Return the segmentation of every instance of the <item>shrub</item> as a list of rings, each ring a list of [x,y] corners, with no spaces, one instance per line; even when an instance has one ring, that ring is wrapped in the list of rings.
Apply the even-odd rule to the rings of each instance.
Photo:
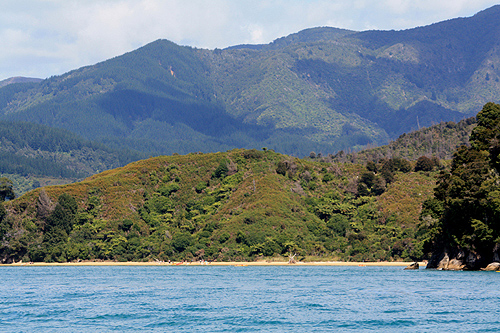
[[[377,172],[377,167],[376,163],[375,163],[372,161],[368,161],[366,164],[366,168],[368,171]]]
[[[203,181],[201,182],[200,182],[195,186],[195,190],[197,193],[201,193],[203,190],[207,188],[207,183]]]
[[[179,232],[174,235],[172,239],[172,245],[178,252],[182,252],[194,243],[192,236],[190,234],[182,232]]]
[[[246,159],[260,159],[265,154],[261,151],[259,151],[255,149],[250,149],[252,150],[245,150],[242,155]]]
[[[284,176],[286,175],[287,167],[285,162],[279,161],[276,169],[276,173]]]
[[[224,233],[220,235],[219,240],[220,243],[222,244],[228,241],[230,237],[230,234],[226,232],[224,232]]]
[[[121,227],[122,230],[125,231],[125,232],[130,230],[133,225],[133,222],[129,219],[127,219],[123,221],[120,227]]]
[[[170,194],[175,192],[179,190],[180,188],[180,186],[176,183],[172,183],[167,185],[162,186],[159,188],[159,192],[164,196],[169,196]]]
[[[340,214],[334,214],[330,219],[327,224],[327,227],[331,229],[333,233],[339,236],[345,237],[348,230],[350,226],[348,217],[344,215]]]
[[[328,182],[334,179],[333,175],[329,173],[328,173],[324,175],[323,178],[323,182],[327,183]]]

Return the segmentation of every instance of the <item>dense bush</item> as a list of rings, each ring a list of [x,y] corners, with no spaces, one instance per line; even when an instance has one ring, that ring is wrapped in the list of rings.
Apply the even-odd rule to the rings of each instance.
[[[419,193],[426,193],[433,185],[433,180],[425,173],[406,174],[399,171],[394,171],[394,181],[388,186],[380,173],[376,174],[358,165],[333,165],[307,159],[302,160],[267,151],[258,154],[260,158],[251,158],[255,153],[246,154],[247,150],[236,150],[226,153],[179,156],[164,156],[141,161],[97,176],[84,182],[60,187],[49,187],[6,203],[11,214],[4,217],[0,224],[0,231],[4,237],[0,250],[2,260],[66,261],[71,260],[253,260],[263,256],[280,256],[286,258],[291,254],[341,260],[384,260],[410,257],[413,242],[407,242],[403,250],[391,250],[395,239],[412,238],[417,229],[416,220],[421,202],[425,200],[426,195],[408,198],[403,194],[409,184],[419,187]],[[367,188],[367,196],[355,189],[357,176]],[[286,177],[275,172],[278,165],[284,169]],[[384,202],[384,198],[399,198]],[[217,168],[228,173],[214,172]],[[212,178],[216,174],[222,178]]]

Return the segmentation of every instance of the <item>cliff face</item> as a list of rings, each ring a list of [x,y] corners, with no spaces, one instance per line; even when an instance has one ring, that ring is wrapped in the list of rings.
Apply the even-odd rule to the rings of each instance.
[[[435,252],[427,264],[427,269],[454,270],[481,270],[479,269],[495,270],[492,264],[500,262],[500,245],[496,244],[490,253],[479,253],[474,251],[455,248],[456,249],[445,249],[439,252]]]

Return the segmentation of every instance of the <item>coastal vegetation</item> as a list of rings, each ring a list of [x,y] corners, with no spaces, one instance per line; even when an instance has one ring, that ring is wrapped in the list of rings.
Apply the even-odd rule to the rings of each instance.
[[[264,258],[284,259],[294,256],[299,260],[385,261],[431,259],[431,265],[445,251],[451,255],[476,255],[473,268],[483,267],[486,262],[493,260],[499,243],[496,206],[499,126],[500,105],[488,102],[476,118],[457,123],[444,123],[403,135],[389,145],[349,155],[323,156],[312,152],[304,159],[277,153],[269,149],[238,149],[220,153],[161,156],[139,161],[95,175],[77,183],[35,189],[14,200],[13,183],[4,177],[2,188],[5,194],[0,216],[1,262],[28,261],[60,262],[84,260],[146,261],[157,260],[189,260],[248,261]],[[467,143],[457,149],[451,162],[424,153],[431,147],[448,157],[457,142]],[[358,164],[348,160],[358,158]],[[411,146],[413,155],[406,153]]]
[[[440,172],[433,197],[428,199],[424,203],[421,219],[426,225],[428,232],[427,247],[432,248],[434,255],[430,263],[430,267],[461,269],[475,269],[482,268],[493,262],[500,262],[500,187],[500,165],[499,161],[500,145],[500,105],[488,102],[477,116],[477,124],[470,137],[471,146],[460,146],[454,154],[450,169]]]
[[[286,258],[296,253],[297,259],[374,261],[387,260],[408,260],[422,256],[422,249],[416,241],[420,205],[432,195],[435,171],[413,171],[415,163],[404,160],[385,160],[369,166],[358,164],[324,163],[283,155],[267,150],[234,150],[223,153],[162,156],[140,161],[93,176],[79,183],[35,189],[17,199],[5,202],[1,222],[1,262],[26,261],[62,262],[80,260],[116,260],[120,261],[165,260],[199,260],[240,261],[266,257]]]
[[[464,120],[458,124],[446,123],[403,136],[390,145],[374,150],[399,152],[399,147],[407,145],[407,138],[423,137],[432,142],[443,135],[442,147],[451,147],[447,129],[456,129],[451,138],[464,137],[463,133],[472,130],[468,144],[457,148],[450,163],[435,156],[422,155],[415,160],[384,155],[377,160],[372,150],[357,155],[370,157],[364,163],[338,162],[332,155],[324,157],[313,153],[302,159],[277,153],[269,149],[237,149],[219,153],[161,156],[139,161],[92,176],[78,183],[35,189],[15,200],[11,181],[3,177],[1,186],[4,202],[0,210],[1,262],[28,261],[61,262],[87,260],[143,261],[164,260],[252,261],[261,258],[280,260],[293,257],[298,260],[389,261],[430,259],[429,267],[440,267],[445,259],[448,269],[479,269],[498,259],[500,238],[498,222],[498,187],[500,127],[500,105],[488,102],[474,120]]]

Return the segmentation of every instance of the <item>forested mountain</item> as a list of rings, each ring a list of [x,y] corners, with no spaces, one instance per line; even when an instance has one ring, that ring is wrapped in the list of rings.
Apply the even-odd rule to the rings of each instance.
[[[0,81],[0,87],[3,87],[11,84],[18,83],[38,83],[44,80],[41,80],[43,79],[24,77],[14,77]]]
[[[372,145],[384,144],[405,132],[443,121],[458,121],[477,112],[487,101],[500,101],[500,6],[495,6],[468,18],[461,18],[403,31],[373,31],[359,32],[330,28],[309,29],[277,40],[267,45],[241,45],[222,50],[206,50],[180,46],[165,40],[158,40],[137,50],[92,66],[82,68],[37,83],[11,84],[0,89],[0,111],[3,119],[28,121],[66,129],[89,139],[100,141],[110,147],[133,148],[152,155],[178,153],[223,151],[234,148],[271,148],[283,153],[304,156],[313,151],[325,154]]]
[[[81,179],[102,171],[122,166],[135,160],[146,157],[140,153],[127,150],[117,150],[108,148],[101,144],[88,141],[66,130],[51,128],[46,126],[25,122],[17,123],[0,121],[0,174],[6,175],[14,181],[14,191],[18,195],[32,188],[47,184],[48,180],[55,180],[59,183],[63,182],[67,183]]]

